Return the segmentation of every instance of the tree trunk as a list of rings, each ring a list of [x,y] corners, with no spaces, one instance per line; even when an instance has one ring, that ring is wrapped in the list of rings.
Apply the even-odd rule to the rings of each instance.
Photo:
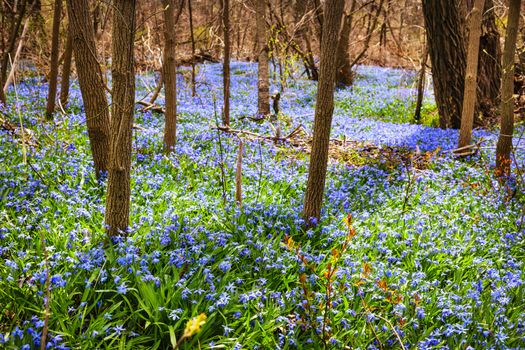
[[[231,49],[230,40],[229,2],[231,0],[222,0],[222,16],[224,49],[223,66],[223,97],[224,101],[223,112],[223,125],[228,126],[230,125],[230,53]]]
[[[507,28],[504,47],[503,58],[503,76],[501,86],[501,129],[497,144],[496,153],[496,176],[510,176],[511,160],[510,155],[512,147],[512,140],[514,125],[514,102],[513,98],[515,65],[514,60],[518,30],[521,0],[510,0]]]
[[[317,98],[315,112],[313,138],[309,168],[309,172],[305,197],[303,213],[303,217],[307,226],[314,225],[320,218],[326,175],[328,156],[330,133],[334,104],[333,100],[335,87],[337,46],[339,37],[339,33],[344,5],[344,0],[326,0],[324,10],[323,29],[321,46],[320,69]]]
[[[366,35],[362,50],[356,56],[350,64],[350,68],[352,68],[359,63],[369,49],[371,40],[376,29],[378,24],[379,18],[381,14],[384,4],[384,0],[380,0],[378,5],[376,9],[375,8],[375,13],[372,18],[372,14],[370,12]]]
[[[501,78],[501,58],[500,35],[496,23],[496,19],[493,0],[486,0],[485,3],[482,24],[482,28],[480,41],[477,92],[477,105],[484,119],[475,118],[474,123],[475,126],[481,126],[488,120],[494,119],[499,101]]]
[[[440,128],[459,128],[464,88],[464,80],[466,65],[466,59],[464,33],[462,22],[462,13],[460,0],[455,0],[451,3],[442,1],[423,0],[423,8],[427,38],[432,66],[432,71],[436,103],[438,107]]]
[[[3,86],[2,92],[4,95],[7,94],[8,89],[15,77],[19,59],[25,42],[30,22],[30,16],[25,19],[24,25],[22,31],[14,57],[10,57],[10,62],[11,68],[4,85]]]
[[[258,54],[258,115],[266,115],[270,114],[269,97],[269,50],[267,41],[266,16],[266,0],[255,0],[256,4],[256,20],[257,32]]]
[[[55,104],[57,91],[58,71],[59,61],[58,63],[59,55],[59,46],[60,26],[62,11],[62,0],[55,0],[54,9],[52,33],[51,55],[50,60],[50,67],[49,80],[48,95],[46,109],[46,119],[51,120],[53,119],[53,114],[55,110]]]
[[[352,0],[349,12],[343,15],[342,25],[340,33],[337,51],[337,72],[336,79],[337,83],[346,86],[352,85],[354,78],[354,74],[353,74],[349,55],[350,43],[350,35],[352,23],[353,14],[356,5],[356,1]]]
[[[113,89],[111,131],[111,157],[108,182],[106,209],[106,224],[108,236],[112,236],[126,233],[129,223],[131,150],[132,146],[132,128],[134,108],[135,90],[134,61],[135,7],[135,0],[113,0],[114,12],[112,36],[112,67]]]
[[[294,9],[293,7],[294,14],[294,18],[295,24],[299,26],[296,31],[296,35],[299,42],[305,45],[305,49],[300,51],[304,52],[303,53],[302,58],[308,78],[314,80],[318,81],[318,72],[313,55],[310,39],[307,34],[308,34],[308,29],[307,25],[308,21],[305,20],[307,5],[307,1],[301,0],[295,0]]]
[[[190,35],[191,44],[192,56],[191,62],[192,70],[192,76],[191,74],[192,82],[192,86],[191,84],[192,92],[192,97],[196,96],[196,82],[195,61],[195,55],[196,51],[194,34],[193,21],[192,0],[188,0],[188,15],[189,19]]]
[[[422,107],[424,94],[427,62],[429,53],[428,52],[428,43],[425,47],[424,52],[422,59],[421,64],[417,85],[417,96],[414,119],[417,124],[421,119],[421,109]]]
[[[164,27],[164,41],[163,64],[163,71],[162,75],[164,79],[166,108],[165,117],[164,146],[167,154],[172,151],[176,141],[177,113],[176,115],[177,99],[176,72],[176,33],[175,29],[176,23],[176,13],[175,9],[177,0],[163,0],[165,26]]]
[[[65,48],[64,53],[64,60],[62,68],[61,82],[60,99],[61,106],[64,108],[66,107],[68,103],[69,93],[71,68],[72,58],[72,44],[73,40],[72,35],[71,24],[68,24],[68,28],[67,39]]]
[[[26,12],[26,0],[22,0],[18,7],[14,8],[12,13],[10,31],[8,45],[4,52],[3,52],[1,65],[0,70],[0,85],[2,88],[5,86],[7,77],[7,68],[9,64],[10,59],[12,59],[15,54],[16,42],[19,36],[20,28],[22,24],[24,16]],[[3,89],[0,89],[0,101],[5,104],[6,102],[6,94]]]
[[[101,172],[108,171],[110,144],[110,119],[106,94],[106,86],[104,82],[101,68],[97,59],[94,32],[89,13],[88,0],[67,0],[68,15],[72,33],[72,42],[78,78],[86,116],[86,121],[95,170],[97,177],[99,177]]]
[[[470,144],[474,119],[477,93],[478,58],[480,44],[481,28],[482,14],[485,0],[475,0],[474,6],[471,11],[469,17],[469,34],[468,39],[467,62],[465,80],[464,96],[462,105],[461,126],[459,137],[458,148],[462,148]]]

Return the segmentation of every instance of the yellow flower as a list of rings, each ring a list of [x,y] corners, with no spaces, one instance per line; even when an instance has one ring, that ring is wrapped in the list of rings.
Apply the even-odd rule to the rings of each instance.
[[[186,337],[190,337],[196,334],[200,331],[202,326],[205,324],[206,320],[207,317],[205,313],[202,313],[198,316],[193,318],[187,322],[186,327],[184,331],[183,337],[186,338]]]

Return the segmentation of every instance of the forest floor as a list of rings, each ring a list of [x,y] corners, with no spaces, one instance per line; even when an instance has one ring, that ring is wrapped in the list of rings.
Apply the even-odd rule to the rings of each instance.
[[[308,166],[308,136],[312,127],[316,83],[299,78],[289,80],[282,94],[279,116],[272,121],[252,122],[256,109],[256,64],[232,63],[232,128],[268,136],[262,139],[247,133],[229,133],[218,130],[222,100],[222,80],[220,64],[198,66],[197,96],[192,97],[186,67],[179,77],[177,146],[169,158],[162,153],[163,114],[136,111],[133,145],[131,225],[129,235],[109,244],[104,233],[105,181],[95,180],[80,94],[75,81],[67,112],[58,115],[53,123],[42,122],[48,86],[38,77],[24,79],[9,95],[10,105],[1,111],[3,119],[31,130],[31,142],[23,147],[16,131],[0,130],[0,349],[39,348],[43,329],[48,330],[48,348],[69,349],[265,349],[508,349],[525,348],[525,247],[522,168],[525,163],[520,126],[516,134],[515,175],[504,184],[492,177],[497,130],[476,130],[477,155],[457,160],[450,151],[456,147],[458,131],[434,128],[436,113],[431,90],[425,96],[423,125],[411,124],[415,101],[415,72],[377,67],[359,67],[355,86],[336,91],[331,154],[321,223],[314,230],[302,230],[301,211]],[[235,171],[240,138],[246,144],[242,165],[243,207],[235,206]],[[155,84],[153,74],[137,77],[137,100],[142,99]],[[283,137],[298,129],[288,140],[272,140],[278,127]]]

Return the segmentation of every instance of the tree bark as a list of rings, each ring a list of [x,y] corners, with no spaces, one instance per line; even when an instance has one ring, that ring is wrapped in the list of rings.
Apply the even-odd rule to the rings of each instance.
[[[505,40],[503,56],[503,76],[501,86],[501,128],[496,150],[496,168],[495,172],[497,176],[509,176],[511,168],[511,160],[510,155],[512,148],[512,140],[514,125],[514,102],[513,98],[515,65],[514,60],[517,39],[521,0],[510,0],[506,35]]]
[[[175,29],[176,23],[176,13],[175,9],[177,0],[163,0],[165,26],[164,27],[164,41],[163,64],[163,75],[165,90],[165,97],[166,105],[164,139],[164,146],[167,154],[172,151],[176,141],[177,115],[176,112],[177,103],[176,68],[176,33]]]
[[[95,40],[93,26],[90,19],[88,1],[86,0],[67,0],[68,13],[72,34],[72,42],[78,78],[86,116],[86,121],[95,170],[97,177],[108,170],[110,145],[110,119],[106,94],[106,87],[103,77],[101,68],[97,58]]]
[[[496,23],[496,19],[493,0],[486,0],[485,3],[482,24],[479,53],[478,77],[477,92],[477,105],[479,110],[482,114],[484,120],[479,120],[479,118],[474,118],[474,126],[482,126],[488,120],[494,119],[498,104],[499,106],[501,77],[501,58],[500,35]]]
[[[22,31],[14,57],[10,57],[10,62],[11,68],[3,86],[2,92],[4,95],[7,94],[8,89],[15,77],[19,59],[25,42],[30,22],[30,16],[25,19],[24,25]]]
[[[470,144],[472,133],[476,103],[477,91],[478,61],[478,57],[480,44],[481,28],[482,15],[485,0],[475,0],[474,6],[471,11],[469,17],[469,31],[466,69],[464,95],[462,106],[461,125],[458,144],[458,148],[462,148]]]
[[[59,61],[58,63],[59,55],[59,47],[60,25],[61,18],[62,12],[62,0],[55,0],[54,9],[52,33],[51,55],[50,60],[50,69],[48,91],[48,95],[46,109],[46,119],[51,120],[53,119],[53,114],[55,110],[55,104],[57,92],[58,71]]]
[[[438,107],[440,128],[460,128],[460,118],[464,89],[464,80],[466,65],[464,30],[462,23],[463,14],[461,8],[460,0],[455,0],[450,2],[430,0],[423,0],[423,8],[427,38],[432,66],[432,71],[436,103]]]
[[[196,50],[194,34],[193,21],[192,0],[188,0],[188,11],[190,35],[191,44],[192,56],[191,62],[192,70],[191,74],[192,74],[191,78],[192,78],[191,82],[192,94],[193,97],[196,96],[196,81],[195,60],[195,56]]]
[[[135,90],[134,59],[135,9],[136,0],[114,0],[115,15],[113,19],[112,42],[112,63],[113,93],[111,130],[111,147],[106,208],[106,224],[108,236],[113,236],[126,233],[129,223],[131,150],[132,144],[132,128],[134,109]]]
[[[266,115],[270,114],[269,95],[269,52],[266,23],[266,0],[255,0],[256,4],[256,22],[257,32],[258,54],[258,115]]]
[[[222,0],[222,13],[223,35],[224,46],[223,69],[223,103],[224,101],[223,110],[223,125],[228,126],[230,125],[230,61],[231,51],[230,38],[229,1],[231,0]]]
[[[380,0],[378,5],[372,18],[371,12],[369,16],[369,21],[366,33],[365,41],[362,49],[359,54],[357,54],[353,61],[350,64],[350,68],[352,68],[359,63],[369,49],[371,40],[376,29],[378,24],[379,18],[383,9],[384,0]]]
[[[348,12],[344,13],[342,22],[337,51],[337,72],[336,79],[337,83],[346,86],[352,85],[354,78],[351,65],[349,53],[350,45],[350,37],[353,14],[356,5],[356,1],[352,0],[350,8]]]
[[[322,40],[321,45],[320,70],[314,121],[314,126],[312,148],[311,152],[307,185],[304,202],[303,217],[307,226],[314,225],[320,218],[321,209],[323,198],[327,167],[330,133],[334,104],[333,100],[335,87],[337,50],[342,14],[344,6],[344,0],[326,0],[324,11]]]
[[[70,81],[71,70],[72,56],[73,51],[72,49],[73,43],[72,45],[73,40],[71,26],[71,24],[68,24],[68,28],[66,44],[64,51],[64,60],[62,68],[60,94],[60,102],[62,107],[65,108],[68,104]]]
[[[24,16],[26,12],[26,0],[22,0],[18,7],[14,8],[12,13],[10,30],[9,39],[7,47],[3,53],[2,57],[2,61],[0,69],[0,86],[3,88],[5,86],[7,77],[7,69],[10,59],[12,59],[15,54],[16,42],[19,36],[20,28],[22,24]],[[6,102],[6,94],[2,88],[0,92],[0,101],[5,104]]]
[[[429,55],[428,50],[428,43],[425,47],[423,56],[421,62],[421,66],[418,79],[417,86],[417,97],[415,110],[414,119],[418,124],[421,119],[421,112],[423,101],[425,86],[426,71],[428,56]]]
[[[296,31],[296,35],[298,39],[299,43],[303,43],[305,46],[305,50],[299,50],[303,53],[302,58],[308,78],[317,81],[318,79],[318,72],[313,55],[310,39],[307,34],[308,32],[307,21],[305,20],[307,5],[307,1],[301,0],[295,0],[293,9],[294,13],[294,19],[295,23],[299,26]]]

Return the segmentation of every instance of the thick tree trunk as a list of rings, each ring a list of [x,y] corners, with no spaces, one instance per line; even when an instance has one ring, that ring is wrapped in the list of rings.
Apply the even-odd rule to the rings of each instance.
[[[135,88],[134,63],[135,0],[114,0],[114,14],[112,36],[112,56],[113,62],[112,67],[113,89],[111,131],[111,158],[109,172],[105,219],[108,235],[112,236],[126,233],[129,223],[131,150],[132,144],[132,127],[134,110]]]
[[[224,46],[223,69],[223,98],[224,102],[223,109],[223,125],[228,126],[230,125],[230,56],[231,54],[230,35],[229,0],[222,0],[222,13],[223,35]]]
[[[474,117],[476,104],[477,90],[478,62],[478,57],[480,44],[481,28],[482,15],[485,0],[475,0],[474,6],[471,11],[469,17],[469,31],[467,57],[467,64],[466,68],[464,96],[462,105],[461,124],[458,146],[458,148],[462,148],[470,144],[471,140]]]
[[[176,66],[176,33],[175,29],[176,23],[176,14],[175,7],[178,0],[163,0],[164,16],[165,23],[164,30],[163,74],[162,75],[164,80],[166,108],[165,117],[164,144],[166,153],[170,153],[175,145],[176,139],[177,118],[176,109],[177,105]]]
[[[321,46],[320,71],[315,112],[313,138],[310,160],[308,178],[303,211],[303,217],[307,226],[315,225],[315,221],[320,220],[321,209],[323,198],[327,167],[330,133],[334,104],[333,100],[335,87],[337,51],[337,46],[339,37],[339,33],[344,5],[344,0],[326,0],[324,10],[323,29]]]
[[[435,96],[440,118],[440,127],[460,129],[460,118],[464,89],[464,80],[466,65],[466,56],[464,35],[462,7],[459,0],[455,0],[450,2],[430,0],[423,0],[423,7],[429,52],[432,64],[432,68]]]
[[[110,119],[106,94],[106,86],[103,78],[102,71],[97,58],[95,40],[93,27],[90,19],[88,1],[86,0],[67,0],[68,15],[72,33],[73,49],[80,88],[83,100],[86,117],[86,121],[95,170],[97,177],[99,177],[101,172],[107,172],[109,164],[110,140]]]
[[[53,119],[53,114],[55,110],[55,104],[57,92],[58,72],[59,61],[58,63],[59,55],[59,46],[60,26],[62,11],[62,0],[55,0],[54,9],[53,21],[51,50],[50,65],[49,82],[47,103],[46,108],[46,119],[51,120]]]
[[[256,4],[256,22],[257,32],[258,54],[258,115],[266,115],[270,114],[269,95],[269,51],[267,39],[266,16],[266,0],[255,0]]]
[[[66,44],[64,52],[64,60],[62,68],[60,98],[61,107],[65,108],[68,104],[70,81],[71,70],[72,56],[72,42],[73,42],[71,26],[72,25],[68,24],[68,29]]]
[[[514,102],[513,98],[514,86],[514,77],[515,67],[514,60],[517,38],[520,12],[521,0],[510,0],[506,35],[505,40],[503,56],[503,76],[501,86],[501,128],[496,150],[496,175],[501,176],[510,176],[511,162],[510,154],[512,149],[512,140],[514,125]]]

